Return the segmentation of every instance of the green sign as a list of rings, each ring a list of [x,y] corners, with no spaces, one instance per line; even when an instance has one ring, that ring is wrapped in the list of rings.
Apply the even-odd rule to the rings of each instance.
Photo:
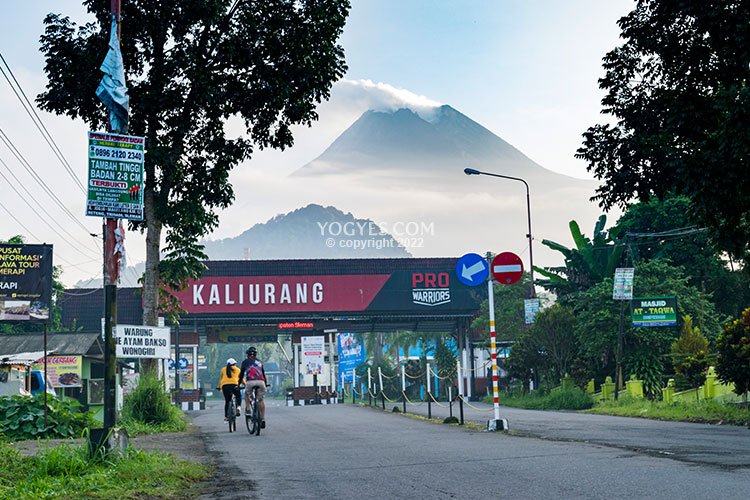
[[[91,216],[137,220],[143,220],[144,156],[145,139],[141,137],[99,132],[88,132],[88,189],[86,215]]]
[[[649,327],[654,326],[673,326],[677,325],[677,302],[675,297],[648,297],[644,298],[634,298],[631,303],[632,307],[632,322],[633,326]]]

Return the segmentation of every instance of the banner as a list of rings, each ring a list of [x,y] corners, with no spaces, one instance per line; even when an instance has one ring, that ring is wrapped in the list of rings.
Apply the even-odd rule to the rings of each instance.
[[[52,275],[53,269],[52,254],[52,245],[34,245],[0,244],[0,320],[15,320],[48,319],[51,300]]]
[[[524,306],[525,324],[533,324],[538,313],[540,308],[540,303],[539,299],[533,298],[535,299],[524,299]]]
[[[338,379],[341,380],[343,375],[344,382],[351,382],[352,374],[352,369],[355,369],[361,364],[365,362],[366,356],[365,346],[357,339],[353,333],[338,333]]]
[[[144,149],[145,141],[144,137],[95,132],[88,132],[88,186],[86,215],[91,216],[137,220],[143,220],[144,159]]]
[[[322,374],[324,362],[324,350],[325,338],[322,336],[301,336],[302,360],[302,372],[306,375],[318,375]]]
[[[677,304],[676,297],[646,297],[632,299],[632,322],[633,326],[647,327],[662,326],[677,326]]]
[[[50,383],[54,388],[77,387],[82,387],[82,356],[47,356],[47,373]],[[44,358],[42,358],[32,365],[32,370],[44,371]]]
[[[613,291],[613,300],[630,300],[633,298],[634,268],[617,268],[615,272]]]

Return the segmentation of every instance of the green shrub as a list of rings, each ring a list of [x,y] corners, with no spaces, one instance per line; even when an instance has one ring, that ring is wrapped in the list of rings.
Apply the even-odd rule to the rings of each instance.
[[[69,400],[62,400],[51,397],[47,397],[47,423],[45,427],[44,414],[44,397],[42,393],[33,397],[17,396],[0,397],[0,430],[8,439],[34,439],[39,437],[54,438],[79,437],[84,429],[90,427],[95,423],[91,413],[83,411],[82,407],[77,401]]]
[[[529,394],[500,397],[500,404],[505,406],[529,409],[546,410],[578,410],[591,408],[594,403],[591,396],[576,386],[562,386],[553,390],[546,394],[539,392]],[[484,402],[492,403],[492,397],[487,397]]]
[[[173,407],[171,405],[169,396],[164,390],[162,381],[150,376],[141,376],[137,386],[132,393],[128,394],[125,398],[122,413],[123,421],[131,420],[148,424],[159,425],[171,421],[174,417]]]

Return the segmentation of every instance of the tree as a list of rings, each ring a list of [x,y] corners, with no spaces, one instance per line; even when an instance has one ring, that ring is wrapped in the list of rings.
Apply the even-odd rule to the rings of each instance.
[[[188,278],[200,276],[206,256],[197,241],[211,232],[218,224],[216,210],[227,207],[235,198],[228,176],[233,167],[250,157],[255,148],[285,148],[294,144],[290,127],[295,124],[311,124],[317,117],[316,104],[329,97],[331,85],[345,73],[343,50],[337,43],[350,7],[348,0],[278,0],[259,2],[224,0],[130,0],[122,4],[123,31],[121,43],[130,98],[130,133],[146,136],[145,221],[130,224],[146,234],[146,266],[143,291],[144,325],[156,325],[161,296],[162,308],[171,305],[169,290],[184,286]],[[47,87],[36,99],[43,109],[83,120],[94,130],[106,127],[107,114],[94,93],[101,78],[99,67],[106,53],[110,27],[109,2],[89,0],[83,1],[97,22],[78,27],[69,18],[54,14],[47,15],[41,49],[46,58]],[[247,135],[230,139],[224,129],[225,123],[233,117],[243,120]],[[163,230],[166,234],[163,261],[160,254]]]
[[[609,277],[579,295],[571,302],[576,320],[575,332],[581,356],[589,370],[589,375],[601,380],[614,372],[614,353],[619,325],[620,303],[612,300],[613,278]],[[663,261],[637,263],[635,269],[634,293],[638,296],[676,296],[680,314],[691,316],[708,338],[715,338],[721,330],[719,318],[714,306],[706,295],[688,283],[682,268],[674,267]],[[645,374],[655,384],[660,384],[662,376],[653,374],[670,351],[671,345],[678,335],[677,327],[632,327],[626,317],[623,333],[623,362],[626,368],[626,378],[631,374],[643,379]],[[644,364],[649,359],[657,364]]]
[[[697,388],[705,383],[709,360],[709,342],[701,332],[699,328],[693,327],[692,318],[688,315],[684,315],[680,337],[672,344],[671,350],[678,386],[684,388]]]
[[[684,196],[670,195],[663,200],[653,199],[631,205],[614,226],[623,234],[636,234],[640,236],[631,239],[634,244],[629,247],[633,261],[660,259],[668,260],[672,265],[683,267],[688,273],[689,283],[708,294],[711,294],[713,302],[721,313],[730,317],[736,317],[750,300],[750,288],[747,269],[730,270],[715,241],[707,232],[696,228],[696,222],[690,215],[690,200]],[[646,236],[653,233],[658,234],[658,238]]]
[[[717,340],[718,359],[716,367],[717,376],[723,383],[734,383],[734,392],[738,395],[745,395],[750,389],[750,308],[743,310],[741,317],[733,321],[726,326]]]
[[[556,303],[538,313],[535,322],[527,333],[523,335],[512,347],[509,359],[509,371],[512,376],[525,380],[530,379],[535,371],[542,379],[551,385],[557,385],[564,376],[569,373],[573,361],[577,353],[577,342],[574,331],[575,323],[575,318],[571,309]]]
[[[673,193],[688,196],[695,219],[710,229],[719,246],[733,257],[749,259],[750,233],[750,185],[745,181],[750,164],[750,73],[748,69],[747,25],[750,21],[750,1],[682,1],[640,0],[633,11],[618,21],[624,43],[604,56],[605,76],[598,82],[606,94],[602,101],[603,113],[610,115],[610,124],[596,125],[585,131],[583,143],[575,156],[586,161],[590,172],[601,181],[594,198],[605,209],[618,205],[625,207],[634,200],[663,199]]]
[[[593,240],[586,237],[580,230],[578,223],[574,220],[569,223],[570,231],[577,248],[570,249],[560,244],[546,239],[541,242],[545,245],[563,254],[564,258],[564,266],[542,269],[535,269],[549,280],[539,281],[540,285],[556,294],[560,300],[565,300],[571,294],[585,290],[606,277],[613,276],[615,269],[620,263],[624,247],[618,239],[619,231],[616,227],[608,232],[604,230],[606,223],[606,215],[601,215],[597,221],[593,233]]]
[[[497,339],[501,341],[515,341],[527,327],[525,323],[524,301],[528,296],[528,291],[530,287],[529,275],[525,272],[521,280],[511,285],[506,285],[495,283],[493,287],[495,311],[495,319]],[[472,322],[471,327],[475,330],[482,332],[483,338],[489,342],[489,302],[485,298],[480,305],[480,312]]]

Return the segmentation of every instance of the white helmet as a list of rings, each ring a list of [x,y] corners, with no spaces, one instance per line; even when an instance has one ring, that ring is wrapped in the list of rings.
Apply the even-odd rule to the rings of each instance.
[[[230,357],[230,358],[227,359],[227,364],[230,365],[236,365],[236,361],[235,359]]]

